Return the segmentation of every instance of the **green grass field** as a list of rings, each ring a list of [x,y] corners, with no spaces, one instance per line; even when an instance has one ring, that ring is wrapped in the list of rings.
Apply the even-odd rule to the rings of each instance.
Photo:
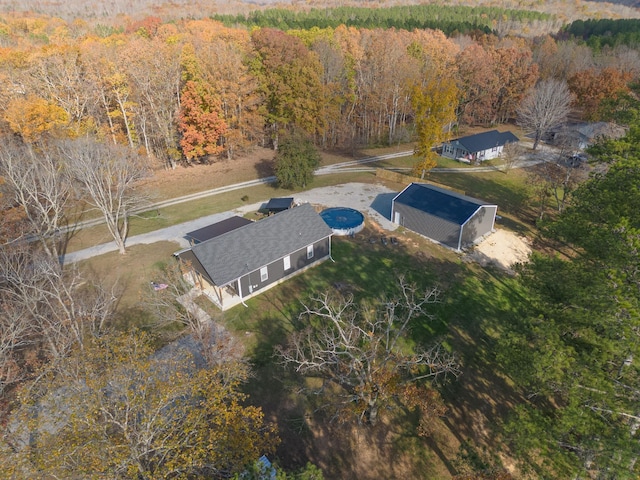
[[[395,246],[369,243],[369,237],[379,235],[368,226],[356,239],[334,238],[332,253],[333,258],[247,301],[248,307],[238,306],[221,314],[211,305],[206,307],[246,346],[247,358],[254,367],[255,375],[245,388],[252,402],[261,406],[268,418],[278,424],[282,440],[277,455],[283,465],[294,466],[309,460],[322,468],[326,478],[367,478],[363,470],[372,456],[380,478],[449,478],[459,473],[472,472],[487,466],[500,466],[502,461],[486,452],[502,451],[508,459],[509,453],[492,424],[505,416],[519,396],[494,360],[499,327],[517,313],[519,303],[523,301],[512,278],[500,271],[462,262],[460,256],[403,229],[396,232],[401,244]],[[417,320],[410,331],[413,345],[427,345],[437,339],[460,356],[464,373],[458,380],[440,386],[448,410],[446,418],[434,419],[434,435],[426,440],[414,432],[418,417],[413,412],[398,410],[384,412],[382,424],[375,431],[328,423],[317,404],[296,392],[319,380],[303,379],[283,370],[274,357],[274,347],[284,342],[288,334],[301,327],[298,316],[302,306],[314,293],[334,291],[337,285],[345,294],[353,294],[356,300],[380,298],[391,293],[400,274],[423,288],[438,286],[442,291],[441,302],[431,307],[430,315]],[[124,257],[114,253],[83,261],[82,268],[122,287],[118,322],[121,327],[149,326],[149,317],[139,305],[141,294],[151,281],[161,281],[161,268],[169,262],[178,244],[165,243],[132,247]],[[471,172],[463,174],[431,174],[429,179],[464,191],[468,194],[498,204],[503,224],[521,232],[529,232],[533,226],[522,219],[528,212],[526,174],[518,170],[509,172]],[[132,235],[269,198],[292,193],[269,186],[259,186],[169,207],[132,220]],[[354,181],[367,182],[381,181],[370,172],[316,177],[310,188]],[[88,229],[75,238],[73,248],[96,243],[100,229]],[[387,184],[398,191],[403,185]]]

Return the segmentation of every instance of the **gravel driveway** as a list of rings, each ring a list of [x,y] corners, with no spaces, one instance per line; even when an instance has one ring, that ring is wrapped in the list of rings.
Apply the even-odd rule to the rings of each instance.
[[[378,184],[352,183],[318,188],[293,195],[297,203],[310,203],[327,207],[348,207],[356,209],[366,214],[380,224],[382,228],[392,231],[398,227],[390,221],[391,200],[398,193]],[[183,237],[187,233],[236,215],[242,215],[260,209],[267,199],[262,202],[249,205],[230,211],[214,214],[144,234],[129,237],[126,243],[127,247],[140,244],[151,244],[162,241],[174,241],[184,248],[189,247],[189,242]],[[109,242],[82,250],[67,253],[64,258],[64,263],[72,263],[117,250],[114,242]]]

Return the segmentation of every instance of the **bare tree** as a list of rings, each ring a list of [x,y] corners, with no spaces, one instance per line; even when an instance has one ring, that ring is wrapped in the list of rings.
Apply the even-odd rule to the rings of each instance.
[[[341,393],[331,392],[331,397],[339,399],[338,414],[355,413],[360,421],[375,424],[380,405],[397,402],[404,393],[404,387],[418,381],[434,382],[438,378],[450,375],[459,376],[459,364],[455,356],[438,343],[426,349],[408,353],[407,336],[412,320],[431,317],[424,311],[426,306],[438,300],[439,290],[434,288],[421,292],[401,278],[399,282],[400,292],[397,297],[374,304],[357,305],[351,297],[335,301],[326,293],[313,298],[311,307],[306,305],[299,319],[309,327],[292,335],[287,346],[279,348],[277,353],[284,364],[293,366],[296,371],[304,375],[321,377],[326,382],[338,388]]]
[[[560,148],[555,155],[532,167],[528,172],[529,182],[532,186],[539,202],[539,218],[543,219],[548,200],[552,199],[558,212],[562,212],[566,206],[571,194],[577,186],[588,178],[589,168],[586,162],[581,160],[577,155],[573,155],[576,145],[568,138],[558,144]]]
[[[61,151],[68,160],[70,174],[75,180],[81,192],[85,194],[87,201],[103,216],[105,223],[121,254],[126,253],[125,242],[128,234],[129,218],[133,211],[144,204],[145,199],[135,188],[137,183],[148,175],[148,170],[144,160],[132,150],[122,146],[102,143],[90,137],[69,141],[60,144]]]
[[[523,154],[523,147],[517,142],[509,142],[504,145],[501,155],[503,162],[503,169],[505,173],[508,173],[517,163],[520,158]]]
[[[570,112],[570,108],[572,97],[566,82],[553,79],[547,79],[540,82],[523,101],[518,109],[518,123],[528,132],[534,134],[534,140],[533,149],[535,150],[543,136],[559,125],[566,121],[567,117]]]
[[[29,225],[29,234],[38,239],[44,251],[53,258],[58,259],[64,252],[67,237],[61,230],[68,225],[66,213],[71,193],[71,188],[65,167],[48,149],[21,145],[6,138],[0,145],[0,174],[5,180],[5,188],[14,204],[20,207]]]
[[[115,292],[90,282],[75,268],[63,269],[56,259],[42,253],[31,244],[19,244],[0,246],[0,393],[6,388],[19,382],[35,371],[40,363],[64,358],[74,345],[82,345],[88,336],[100,336],[108,330],[118,297]]]
[[[23,354],[28,347],[34,343],[33,331],[30,320],[21,310],[0,300],[0,398],[2,398],[6,390],[12,386],[19,383],[26,378],[27,369],[25,363],[25,359]]]

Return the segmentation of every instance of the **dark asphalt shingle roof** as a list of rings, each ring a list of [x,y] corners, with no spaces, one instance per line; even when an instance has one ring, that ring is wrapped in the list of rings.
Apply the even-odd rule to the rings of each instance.
[[[233,216],[221,221],[188,233],[185,236],[198,242],[202,242],[221,235],[251,223],[251,220],[237,216]]]
[[[265,209],[272,211],[279,211],[291,208],[295,199],[291,197],[284,197],[282,198],[271,198],[267,204],[266,203]]]
[[[304,204],[298,207],[293,208],[239,228],[194,246],[190,249],[216,285],[223,286],[250,272],[254,271],[276,260],[332,235],[332,231],[310,204]]]
[[[504,132],[500,132],[497,130],[490,131],[464,137],[457,139],[457,142],[470,152],[473,153],[489,149],[498,146],[503,146],[507,143],[517,142],[520,140],[514,134],[508,131]]]
[[[467,221],[481,206],[489,204],[480,200],[464,195],[428,184],[412,183],[396,197],[394,201],[417,209],[446,220],[460,225]]]

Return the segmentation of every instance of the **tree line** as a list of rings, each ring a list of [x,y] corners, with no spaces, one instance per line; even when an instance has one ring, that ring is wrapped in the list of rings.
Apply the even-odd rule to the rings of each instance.
[[[606,46],[613,47],[621,45],[636,46],[640,37],[640,20],[636,19],[588,19],[586,20],[576,20],[562,29],[562,33],[564,33],[583,40],[592,48],[599,49]]]
[[[424,4],[376,8],[346,6],[324,9],[313,8],[308,11],[296,11],[289,9],[278,9],[256,10],[247,14],[229,15],[214,15],[212,18],[221,22],[228,26],[243,25],[250,27],[268,27],[282,29],[336,28],[341,25],[352,27],[372,29],[379,28],[389,28],[404,29],[410,31],[416,29],[438,29],[449,35],[453,33],[464,34],[480,31],[484,33],[491,33],[499,21],[529,22],[549,20],[553,17],[549,14],[528,10],[514,10],[495,7],[480,6],[476,7]]]
[[[483,34],[449,37],[439,30],[369,29],[343,26],[294,30],[229,28],[214,20],[186,20],[167,23],[152,17],[111,28],[47,18],[5,18],[2,25],[4,47],[0,53],[0,75],[4,80],[0,91],[1,129],[29,144],[45,137],[72,138],[90,133],[105,142],[127,145],[131,149],[171,167],[221,157],[231,159],[256,145],[277,147],[281,134],[298,128],[322,148],[353,149],[363,145],[390,144],[414,139],[417,127],[416,87],[429,92],[450,91],[449,86],[438,87],[438,78],[448,78],[456,84],[454,125],[496,125],[513,120],[526,93],[540,80],[552,77],[567,82],[575,100],[574,106],[586,119],[602,119],[601,101],[628,91],[627,82],[636,76],[640,66],[637,50],[622,47],[594,52],[571,41],[557,41],[548,36],[532,40]]]

